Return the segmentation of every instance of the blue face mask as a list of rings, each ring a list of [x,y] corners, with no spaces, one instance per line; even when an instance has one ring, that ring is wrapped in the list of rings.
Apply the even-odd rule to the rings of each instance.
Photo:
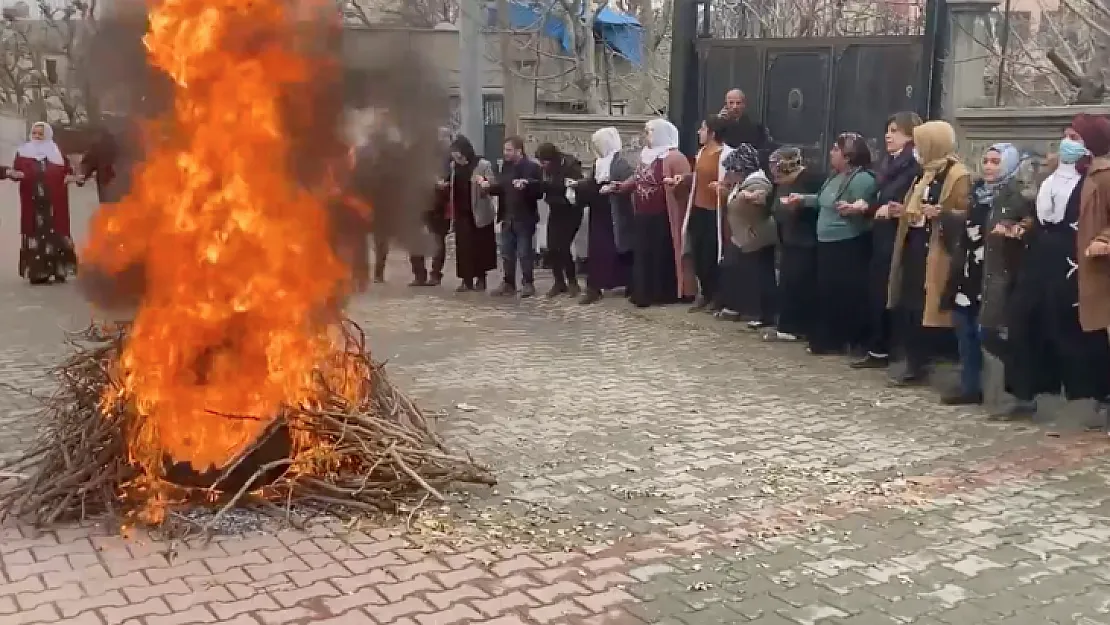
[[[1087,155],[1088,152],[1083,143],[1072,139],[1063,139],[1060,143],[1058,150],[1059,159],[1061,163],[1068,164],[1074,164]]]

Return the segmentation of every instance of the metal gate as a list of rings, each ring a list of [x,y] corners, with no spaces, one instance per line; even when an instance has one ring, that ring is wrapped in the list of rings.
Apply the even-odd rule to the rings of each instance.
[[[688,141],[700,119],[721,109],[726,91],[739,87],[747,97],[749,115],[764,124],[775,143],[801,147],[812,167],[826,168],[829,145],[840,132],[855,131],[865,135],[876,150],[881,148],[886,119],[894,112],[912,110],[927,118],[934,98],[933,85],[935,26],[935,1],[930,1],[924,14],[910,34],[821,37],[748,37],[720,38],[707,36],[714,31],[712,10],[705,12],[709,0],[698,0],[700,10],[689,20],[674,19],[676,31],[683,26],[696,28],[690,57],[678,81],[673,78],[675,69],[683,69],[679,63],[672,64],[672,86],[677,82],[683,92],[672,115]],[[735,35],[764,31],[749,27],[728,33]]]

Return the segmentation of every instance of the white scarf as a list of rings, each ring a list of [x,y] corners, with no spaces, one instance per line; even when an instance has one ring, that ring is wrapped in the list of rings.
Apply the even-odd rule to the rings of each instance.
[[[616,128],[608,127],[596,131],[592,138],[595,150],[600,156],[595,162],[593,175],[595,180],[599,182],[609,182],[611,178],[611,168],[614,158],[622,148],[621,138]]]
[[[641,162],[646,165],[650,164],[666,155],[671,151],[677,149],[679,142],[679,131],[671,122],[661,118],[646,122],[650,137],[650,145],[643,148],[641,152]]]
[[[1066,164],[1060,163],[1057,168],[1042,184],[1039,190],[1036,203],[1038,220],[1046,224],[1056,224],[1061,222],[1065,216],[1068,202],[1081,177],[1074,164]]]
[[[51,126],[44,122],[38,122],[31,127],[42,127],[44,131],[44,139],[39,140],[31,139],[17,149],[16,155],[39,161],[47,161],[64,167],[66,163],[57,145],[53,140],[53,131]]]

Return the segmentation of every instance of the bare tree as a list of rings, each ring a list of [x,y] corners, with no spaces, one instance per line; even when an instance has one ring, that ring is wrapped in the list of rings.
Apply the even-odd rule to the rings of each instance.
[[[730,38],[748,37],[773,38],[920,34],[924,25],[924,0],[711,0],[711,29],[714,36]]]
[[[346,20],[351,23],[367,26],[377,24],[395,24],[419,28],[432,28],[441,23],[455,23],[458,18],[459,10],[458,0],[335,0]]]
[[[1007,13],[1004,9],[996,11],[991,15],[986,41],[978,42],[994,56],[985,77],[989,92],[994,94],[996,105],[1013,105],[1095,104],[1106,100],[1108,94],[1107,83],[1110,70],[1110,2],[1106,0],[1061,0],[1057,3],[1041,0],[1037,11]]]
[[[4,99],[21,113],[45,119],[57,117],[64,126],[79,126],[98,114],[84,65],[83,44],[96,28],[97,0],[72,0],[60,6],[38,0],[38,16],[20,15],[13,11],[6,12],[0,27],[0,42],[3,46],[0,56],[0,90]]]
[[[540,5],[535,23],[515,29],[510,71],[516,79],[533,83],[537,94],[578,103],[578,110],[589,113],[614,112],[613,105],[617,92],[630,102],[632,112],[643,113],[660,111],[666,102],[667,73],[658,69],[668,67],[658,59],[669,49],[669,29],[673,0],[548,0]],[[640,64],[636,65],[599,36],[599,14],[608,8],[636,17],[642,26]],[[546,26],[553,21],[561,24],[566,35],[566,47],[545,34]],[[489,59],[501,62],[505,54],[491,55]],[[528,59],[518,63],[512,59]]]

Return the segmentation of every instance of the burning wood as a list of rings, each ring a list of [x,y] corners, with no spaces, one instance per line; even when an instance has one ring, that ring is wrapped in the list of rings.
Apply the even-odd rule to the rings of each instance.
[[[391,383],[382,365],[373,362],[366,351],[364,336],[358,326],[348,320],[342,326],[342,348],[314,374],[316,401],[304,406],[283,408],[259,436],[224,465],[205,475],[191,467],[166,463],[144,468],[129,451],[135,432],[143,429],[145,418],[126,400],[104,406],[104,397],[119,397],[118,360],[129,333],[126,327],[107,329],[95,326],[72,338],[73,355],[57,369],[60,388],[44,408],[44,432],[24,455],[0,468],[0,482],[9,477],[11,487],[0,489],[0,519],[10,515],[40,525],[84,519],[110,512],[131,522],[159,525],[172,505],[213,505],[218,511],[208,524],[212,526],[233,506],[250,506],[288,518],[293,506],[344,514],[394,512],[400,503],[425,496],[442,501],[442,489],[455,482],[493,485],[492,475],[468,457],[450,453],[417,406]],[[237,420],[250,417],[207,414],[208,418]],[[279,453],[259,453],[271,444]]]
[[[111,330],[92,328],[72,342],[75,353],[59,371],[62,388],[46,409],[44,437],[1,475],[28,475],[0,494],[0,512],[43,523],[82,518],[107,511],[127,514],[137,522],[160,524],[175,504],[215,503],[220,515],[244,502],[287,510],[295,504],[347,512],[390,510],[406,497],[421,493],[442,500],[441,489],[455,480],[491,484],[490,474],[466,458],[448,453],[417,407],[393,386],[369,354],[359,328],[343,318],[342,305],[351,289],[351,268],[336,254],[336,232],[365,241],[366,231],[350,232],[335,216],[334,164],[347,162],[333,108],[318,105],[314,85],[327,84],[337,65],[327,56],[335,5],[305,0],[162,0],[151,3],[143,45],[150,68],[164,78],[173,104],[144,122],[140,155],[127,196],[96,211],[82,259],[86,291],[95,303],[123,298],[138,305],[131,324]],[[432,189],[405,158],[403,170],[389,179],[412,177],[414,187]],[[370,202],[360,217],[379,223],[386,214]],[[326,15],[322,29],[305,28],[315,15]],[[417,121],[404,117],[398,124],[403,133]],[[393,76],[412,71],[409,65],[396,65]],[[356,179],[338,187],[358,187]]]

